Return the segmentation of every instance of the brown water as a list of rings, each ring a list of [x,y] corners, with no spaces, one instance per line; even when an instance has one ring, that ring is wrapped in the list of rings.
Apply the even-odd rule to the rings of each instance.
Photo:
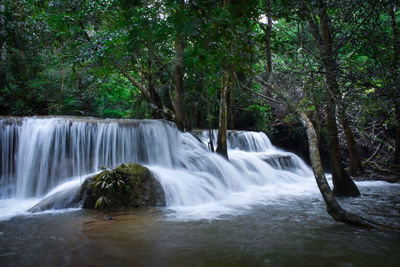
[[[228,214],[220,217],[216,220],[180,220],[174,211],[167,209],[107,214],[81,210],[73,212],[15,217],[7,221],[0,222],[0,266],[400,266],[400,233],[358,228],[334,222],[327,214],[323,203],[318,193],[305,196],[280,197],[275,203],[256,205],[240,215]],[[344,206],[365,216],[396,225],[400,222],[400,186],[368,186],[360,186],[363,198],[341,201]]]

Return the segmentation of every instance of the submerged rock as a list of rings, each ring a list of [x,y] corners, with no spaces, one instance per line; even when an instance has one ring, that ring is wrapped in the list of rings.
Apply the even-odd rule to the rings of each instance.
[[[110,209],[133,208],[142,208],[158,206],[165,206],[165,194],[160,183],[154,178],[149,169],[141,165],[133,163],[123,164],[112,170],[106,170],[95,176],[88,179],[83,183],[81,192],[82,204],[82,208],[93,209]]]
[[[80,194],[80,190],[79,186],[75,188],[70,188],[67,190],[53,194],[43,199],[37,204],[28,210],[30,212],[39,212],[47,210],[53,210],[69,208],[79,208],[81,203]]]

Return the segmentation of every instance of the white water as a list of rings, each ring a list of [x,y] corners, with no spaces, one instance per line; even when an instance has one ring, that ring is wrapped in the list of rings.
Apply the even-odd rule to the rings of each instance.
[[[0,119],[1,155],[0,199],[0,214],[8,213],[0,218],[7,218],[25,211],[45,197],[79,186],[88,174],[95,172],[102,166],[115,166],[124,162],[136,162],[147,165],[160,182],[166,194],[167,207],[177,212],[182,219],[199,218],[215,218],[222,214],[238,213],[251,209],[252,205],[277,200],[279,196],[312,193],[318,192],[314,183],[311,169],[296,155],[276,149],[265,134],[253,132],[231,132],[228,139],[230,161],[208,150],[207,145],[209,141],[207,132],[203,132],[199,137],[203,144],[190,133],[179,133],[173,124],[154,120],[104,120],[89,118],[8,118]]]
[[[170,124],[159,121],[115,120],[103,120],[87,118],[62,118],[38,118],[6,119],[0,120],[1,160],[0,198],[16,197],[21,198],[38,197],[42,196],[71,177],[81,176],[98,170],[101,166],[110,167],[125,162],[132,162],[158,164],[163,166],[172,167],[174,158],[170,156],[178,151],[180,142],[179,134]]]

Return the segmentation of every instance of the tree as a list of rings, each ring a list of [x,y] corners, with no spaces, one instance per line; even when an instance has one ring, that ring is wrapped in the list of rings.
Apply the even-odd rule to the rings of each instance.
[[[355,139],[352,131],[350,127],[350,123],[347,114],[345,114],[345,110],[346,109],[343,108],[339,109],[339,115],[341,123],[343,127],[345,137],[347,145],[349,152],[349,166],[345,169],[348,174],[353,176],[363,171],[363,167],[361,161],[360,153],[359,150],[358,145]]]
[[[338,133],[336,121],[336,101],[339,91],[337,80],[338,71],[336,61],[333,52],[333,42],[329,19],[327,11],[327,7],[324,2],[321,0],[318,3],[318,11],[319,21],[316,16],[311,16],[309,21],[311,30],[316,42],[318,43],[323,66],[325,70],[325,74],[327,90],[327,121],[328,139],[332,171],[332,176],[334,187],[333,192],[338,196],[359,196],[360,194],[356,186],[344,169],[342,162],[339,145]]]
[[[183,82],[184,76],[184,51],[185,43],[182,31],[178,29],[175,35],[175,51],[174,72],[174,76],[175,98],[174,104],[175,116],[175,122],[178,128],[182,131],[184,130],[185,113],[184,106],[184,86]],[[184,8],[185,8],[185,4],[184,0],[180,0],[180,6],[178,7],[179,13],[182,13]],[[181,20],[184,21],[182,17],[181,15]]]
[[[398,23],[396,20],[396,13],[398,13],[398,9],[397,2],[393,1],[390,6],[391,25],[393,37],[392,36],[393,57],[391,66],[392,73],[391,73],[393,81],[392,82],[392,91],[395,98],[394,102],[395,104],[396,129],[395,153],[394,160],[394,164],[400,165],[400,98],[399,91],[400,89],[398,85],[400,81],[400,77],[399,73],[400,69],[400,39],[398,29]]]
[[[1,15],[0,19],[1,25],[1,53],[0,74],[0,89],[1,89],[5,86],[6,82],[6,62],[7,52],[6,35],[5,14],[5,4],[4,0],[0,3],[0,9]]]
[[[226,158],[228,158],[227,147],[227,135],[228,113],[228,97],[230,88],[229,87],[230,74],[228,62],[227,55],[222,55],[222,62],[221,79],[220,96],[220,100],[219,121],[218,132],[217,147],[216,152],[220,154]],[[229,11],[230,0],[223,0],[223,8],[227,14]]]
[[[328,213],[337,221],[352,225],[354,225],[369,228],[376,228],[385,230],[400,231],[400,229],[375,222],[362,217],[356,214],[347,211],[342,208],[338,203],[335,198],[335,194],[331,190],[325,176],[324,171],[322,167],[321,158],[319,152],[319,147],[317,135],[315,131],[314,127],[312,123],[308,117],[301,109],[296,109],[300,119],[307,130],[308,143],[309,143],[310,156],[312,167],[317,184],[325,202]]]

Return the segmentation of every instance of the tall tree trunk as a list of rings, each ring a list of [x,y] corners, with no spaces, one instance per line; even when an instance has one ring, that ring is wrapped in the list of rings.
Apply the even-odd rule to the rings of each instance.
[[[64,63],[62,60],[61,65],[61,76],[62,74],[61,82],[61,86],[60,91],[63,92],[64,92],[65,75],[65,73]]]
[[[82,72],[79,70],[76,72],[77,76],[76,84],[78,89],[78,93],[79,101],[82,101],[83,89],[83,83]]]
[[[0,5],[0,9],[1,15],[0,13],[1,29],[1,36],[3,41],[1,45],[1,51],[0,80],[0,89],[2,89],[6,84],[6,69],[7,51],[6,38],[5,19],[5,4],[4,0],[3,0]]]
[[[220,100],[219,123],[218,132],[217,147],[216,152],[220,154],[226,158],[228,158],[227,149],[227,133],[228,111],[227,98],[228,94],[229,74],[227,59],[225,56],[222,60],[222,75],[221,79]]]
[[[214,146],[213,135],[212,122],[211,118],[209,114],[209,104],[207,101],[207,107],[208,123],[209,140],[209,141],[208,145],[210,149],[211,152],[215,152]]]
[[[392,72],[392,80],[393,78],[392,87],[392,96],[394,96],[394,100],[396,121],[396,135],[395,148],[394,165],[400,165],[400,95],[399,90],[400,90],[399,86],[400,80],[399,70],[400,58],[400,39],[396,21],[395,13],[397,6],[395,1],[393,1],[390,8],[391,21],[391,25],[393,33],[393,49]]]
[[[346,170],[348,174],[353,176],[359,173],[363,172],[363,168],[357,142],[356,141],[350,126],[350,123],[347,116],[344,111],[345,110],[339,110],[340,118],[344,131],[347,147],[349,151],[350,162],[349,165]]]
[[[271,0],[267,0],[266,2],[267,6],[267,26],[265,30],[264,29],[265,35],[265,44],[266,58],[267,64],[266,64],[268,79],[270,78],[272,71],[272,62],[271,43],[271,37],[272,25],[271,8],[272,8],[271,4]]]
[[[266,67],[265,65],[266,71],[266,79],[267,83],[273,82],[271,81],[272,73],[272,61],[271,42],[272,22],[271,11],[272,7],[271,2],[271,0],[266,0],[266,8],[267,24],[265,27],[264,25],[261,27],[264,32],[264,39],[266,58]],[[265,87],[263,93],[265,94],[269,93],[267,91],[267,87]]]
[[[204,90],[204,94],[206,97],[207,120],[207,124],[209,135],[209,141],[208,145],[211,151],[211,152],[215,152],[214,145],[213,137],[212,120],[213,116],[211,115],[210,108],[211,110],[210,103],[212,101],[208,101],[208,97],[207,92],[208,91]],[[205,80],[201,79],[201,83],[205,82],[203,81]]]
[[[234,129],[234,110],[235,106],[234,97],[234,93],[233,89],[235,84],[235,80],[234,79],[235,75],[234,75],[236,67],[234,63],[230,71],[230,83],[228,86],[228,94],[227,98],[228,112],[228,129]]]
[[[219,123],[218,132],[217,147],[216,152],[228,159],[227,146],[227,134],[228,112],[228,103],[227,105],[228,100],[229,80],[229,71],[227,55],[222,58],[222,74],[221,81],[220,100]],[[223,6],[226,10],[229,6],[230,0],[223,0]]]
[[[183,82],[184,78],[184,39],[181,33],[177,32],[175,38],[175,52],[174,73],[175,95],[174,107],[175,115],[175,122],[178,129],[182,131],[184,130],[185,113],[184,108],[184,86]],[[185,8],[184,7],[184,0],[181,0],[181,9]]]
[[[328,140],[331,162],[333,185],[334,183],[334,192],[336,196],[350,197],[355,197],[361,195],[357,187],[346,172],[343,166],[340,151],[336,118],[336,107],[335,98],[339,92],[339,88],[337,82],[337,74],[336,61],[333,54],[332,45],[332,37],[330,29],[326,6],[320,0],[320,5],[319,14],[321,22],[322,42],[321,52],[323,65],[325,70],[326,83],[328,91],[327,114],[327,120]]]
[[[183,83],[184,73],[183,59],[184,55],[184,41],[181,35],[177,34],[175,41],[175,60],[174,69],[175,95],[174,107],[175,113],[175,123],[179,130],[183,131],[184,129],[185,114],[184,107],[184,87]]]
[[[234,129],[234,110],[235,104],[234,99],[233,88],[231,87],[229,87],[228,94],[228,128],[230,129]]]
[[[387,230],[399,231],[400,229],[387,226],[380,224],[364,218],[356,214],[351,213],[343,209],[336,200],[335,195],[331,190],[329,185],[326,179],[322,165],[319,149],[318,139],[313,124],[305,113],[299,110],[297,110],[300,120],[306,129],[308,140],[311,164],[318,187],[322,195],[326,205],[327,211],[336,221],[342,222],[347,224],[359,226],[369,228],[377,228]]]
[[[328,101],[327,112],[327,121],[328,139],[328,143],[329,147],[332,176],[333,183],[334,187],[333,191],[336,196],[350,196],[355,197],[360,195],[360,194],[356,186],[344,169],[341,159],[339,144],[338,134],[336,121],[335,110],[335,104],[331,96]]]
[[[396,110],[396,117],[397,121],[396,130],[396,135],[397,133],[395,144],[395,151],[394,164],[400,166],[400,107],[400,103],[397,103]],[[399,102],[398,100],[397,102]]]

